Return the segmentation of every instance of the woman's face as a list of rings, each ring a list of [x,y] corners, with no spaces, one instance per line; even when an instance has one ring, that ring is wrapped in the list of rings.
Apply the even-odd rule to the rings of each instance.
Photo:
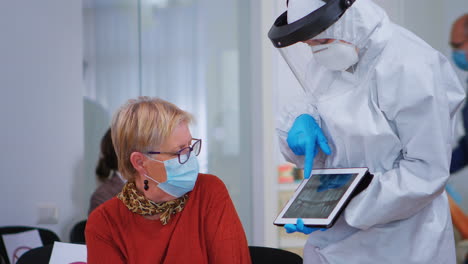
[[[159,148],[151,151],[176,153],[180,150],[191,145],[192,137],[187,123],[182,121],[174,130],[164,143],[163,142]],[[166,181],[167,177],[164,162],[165,160],[178,159],[178,155],[165,153],[163,154],[156,154],[150,155],[151,159],[146,157],[143,162],[143,167],[145,168],[147,176],[161,183]],[[147,198],[156,202],[164,200],[166,201],[174,199],[174,197],[167,194],[157,187],[157,183],[148,179],[143,175],[139,175],[138,179],[136,179],[137,183],[137,188],[144,193]],[[148,180],[148,190],[144,191],[143,184],[143,180]]]

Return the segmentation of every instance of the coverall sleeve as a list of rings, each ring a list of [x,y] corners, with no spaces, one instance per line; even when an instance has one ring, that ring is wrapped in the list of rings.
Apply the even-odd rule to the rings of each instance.
[[[378,94],[378,104],[393,129],[400,139],[402,149],[401,158],[395,162],[394,168],[388,171],[373,172],[375,177],[367,189],[352,200],[345,211],[345,218],[348,224],[357,228],[365,229],[378,224],[384,224],[394,221],[408,218],[416,214],[438,196],[443,194],[446,183],[449,177],[449,171],[455,114],[464,98],[463,88],[449,77],[454,76],[453,71],[448,64],[445,58],[440,58],[439,62],[423,64],[420,59],[413,62],[409,60],[392,70],[388,67],[384,69],[376,69],[376,94]]]
[[[295,155],[289,147],[287,141],[288,133],[297,117],[303,114],[308,114],[312,116],[320,127],[321,125],[321,120],[318,112],[316,108],[311,104],[307,98],[307,93],[302,97],[297,99],[294,103],[286,105],[278,116],[276,122],[277,127],[276,130],[278,137],[280,150],[286,160],[287,161],[295,164],[299,168],[304,168],[304,156]]]

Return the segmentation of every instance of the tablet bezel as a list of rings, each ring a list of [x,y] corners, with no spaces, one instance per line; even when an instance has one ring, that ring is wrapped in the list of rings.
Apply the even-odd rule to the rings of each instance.
[[[337,215],[341,212],[343,208],[352,197],[354,191],[358,186],[362,179],[368,172],[368,168],[362,167],[357,167],[355,168],[325,169],[316,169],[312,170],[312,176],[308,179],[304,179],[297,188],[294,193],[275,220],[274,223],[276,225],[282,226],[286,224],[296,224],[297,218],[283,218],[284,215],[295,200],[301,192],[307,183],[312,177],[316,177],[322,174],[357,174],[353,181],[348,188],[332,211],[327,218],[303,218],[304,224],[310,226],[323,227],[327,228],[332,226]]]

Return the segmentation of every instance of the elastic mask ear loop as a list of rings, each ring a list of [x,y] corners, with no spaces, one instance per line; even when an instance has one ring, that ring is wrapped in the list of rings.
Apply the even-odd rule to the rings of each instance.
[[[155,181],[158,185],[161,183],[156,180],[145,174],[144,175],[145,177],[153,181],[154,183]],[[146,192],[149,188],[148,184],[148,180],[144,180],[144,188]]]
[[[144,190],[147,191],[148,191],[149,188],[148,184],[148,180],[144,180]],[[144,174],[145,177],[155,182],[159,185],[161,183],[159,182],[154,179],[150,177],[146,174]],[[164,163],[164,162],[157,160],[154,159],[150,157],[145,155],[148,158],[153,161],[160,162],[160,163]]]

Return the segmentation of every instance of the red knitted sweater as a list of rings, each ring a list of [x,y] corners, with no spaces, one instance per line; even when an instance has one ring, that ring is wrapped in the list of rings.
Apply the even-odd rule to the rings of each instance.
[[[194,190],[189,193],[189,198],[183,211],[173,216],[167,225],[163,226],[159,220],[149,220],[137,214],[130,212],[122,202],[116,198],[111,199],[93,211],[88,219],[85,231],[88,256],[88,264],[113,264],[126,263],[130,264],[161,263],[219,263],[226,264],[251,263],[247,242],[243,228],[227,190],[222,181],[213,175],[199,174]]]

